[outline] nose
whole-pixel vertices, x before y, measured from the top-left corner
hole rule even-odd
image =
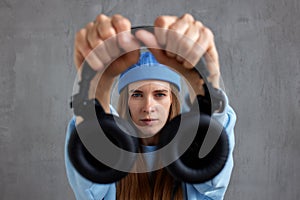
[[[142,108],[144,113],[150,113],[154,112],[155,108],[155,104],[154,100],[151,96],[146,98],[145,97],[143,108]]]

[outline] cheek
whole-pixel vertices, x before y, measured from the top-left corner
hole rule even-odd
[[[169,100],[167,101],[162,104],[161,103],[161,107],[164,108],[160,110],[164,113],[164,117],[167,118],[168,118],[171,106],[171,102],[172,104],[171,100]]]
[[[136,123],[138,122],[137,118],[138,114],[138,106],[136,104],[132,104],[129,100],[128,105],[128,107],[130,115],[132,120]]]

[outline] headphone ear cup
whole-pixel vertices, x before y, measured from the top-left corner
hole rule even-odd
[[[97,113],[98,120],[94,119],[89,119],[85,120],[75,127],[73,128],[72,133],[69,140],[68,147],[68,152],[71,162],[77,171],[84,177],[93,182],[103,184],[112,183],[118,181],[124,177],[128,174],[128,172],[117,170],[119,168],[116,166],[128,165],[128,170],[131,169],[135,162],[135,156],[129,158],[123,155],[121,150],[117,157],[111,158],[116,161],[115,166],[108,166],[97,159],[92,155],[84,145],[78,133],[79,132],[88,136],[90,139],[93,134],[103,134],[116,146],[120,149],[135,153],[138,152],[138,139],[128,134],[130,131],[135,131],[126,121],[112,115],[103,113]],[[107,154],[111,152],[103,152]],[[98,127],[100,123],[101,128]]]
[[[68,152],[70,159],[71,162],[75,168],[82,176],[91,181],[96,183],[103,184],[111,183],[119,180],[126,176],[127,174],[126,172],[122,172],[109,167],[98,160],[91,154],[89,152],[85,147],[81,141],[76,129],[74,128],[70,137],[69,143],[68,146]]]
[[[165,126],[161,135],[161,139],[163,144],[171,143],[170,144],[172,150],[166,155],[162,155],[176,160],[166,167],[166,168],[171,175],[176,179],[184,182],[193,183],[200,183],[205,182],[215,177],[224,167],[229,154],[229,144],[226,132],[221,124],[206,114],[201,113],[201,114],[194,112],[188,112],[190,113],[185,113],[176,117]],[[208,154],[202,158],[199,158],[199,152],[202,146],[208,130],[210,128],[209,134],[215,134],[210,137],[214,138],[219,137],[216,143]],[[190,146],[186,149],[182,155],[180,155],[180,151],[182,143],[184,143],[185,139],[184,137],[188,137],[187,133],[192,135],[194,130],[193,126],[198,126],[197,132]],[[180,135],[180,137],[170,143],[175,133]]]

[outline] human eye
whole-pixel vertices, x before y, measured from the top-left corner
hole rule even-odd
[[[155,96],[158,97],[163,97],[168,96],[164,93],[156,93]]]
[[[163,98],[168,96],[169,95],[169,91],[164,89],[161,89],[157,90],[154,92],[154,96],[158,98]]]
[[[140,93],[132,93],[131,97],[138,98],[138,97],[142,97],[142,94]]]

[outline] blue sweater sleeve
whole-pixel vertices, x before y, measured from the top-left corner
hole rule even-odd
[[[187,195],[189,200],[191,199],[204,200],[219,200],[223,199],[226,191],[229,184],[230,179],[234,163],[233,162],[233,150],[235,145],[234,132],[234,128],[236,121],[236,115],[233,109],[229,106],[227,97],[225,94],[226,98],[225,103],[225,110],[221,113],[216,113],[212,116],[221,123],[225,128],[228,135],[229,141],[229,150],[230,150],[228,159],[224,167],[220,173],[216,177],[211,180],[204,183],[198,184],[186,184],[186,189]]]
[[[82,176],[79,174],[70,161],[69,156],[67,152],[67,148],[68,142],[72,133],[72,131],[75,127],[75,117],[73,117],[69,123],[68,125],[65,142],[65,164],[68,180],[72,189],[77,200],[108,200],[115,199],[116,192],[115,185],[114,183],[110,184],[97,184],[90,181],[86,179]]]

